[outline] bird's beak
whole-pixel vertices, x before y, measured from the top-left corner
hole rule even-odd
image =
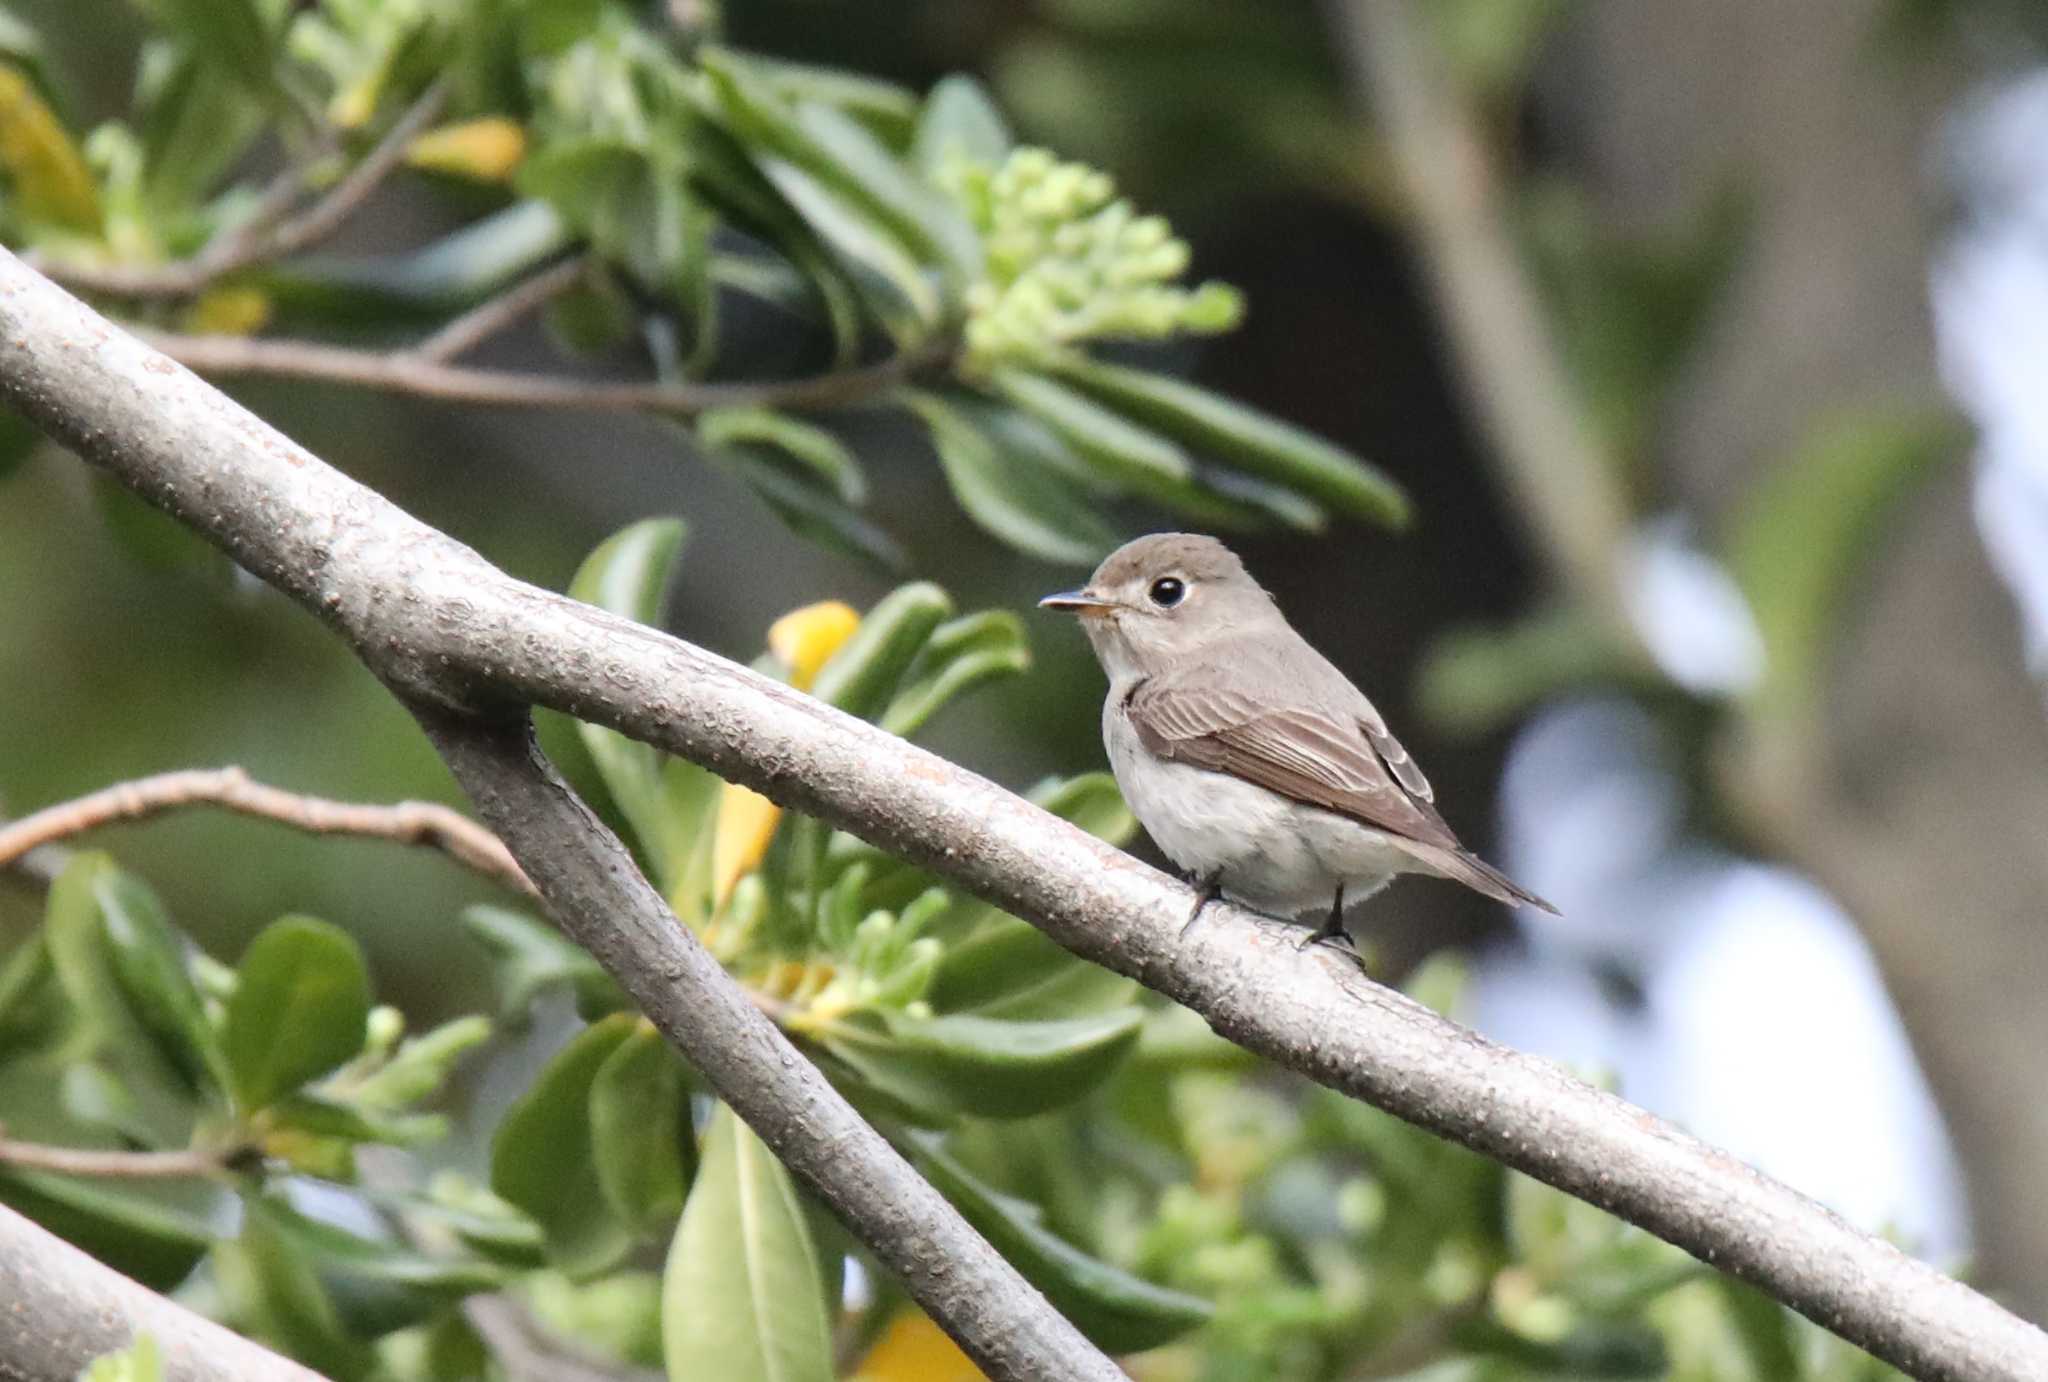
[[[1038,602],[1041,608],[1081,614],[1109,612],[1115,608],[1114,603],[1091,593],[1084,588],[1076,590],[1048,595]]]

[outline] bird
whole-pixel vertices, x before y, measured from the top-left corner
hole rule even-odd
[[[1300,943],[1348,943],[1344,913],[1403,873],[1449,878],[1503,904],[1558,910],[1465,848],[1439,814],[1429,781],[1366,696],[1290,625],[1274,600],[1224,544],[1207,535],[1165,532],[1129,541],[1105,558],[1084,587],[1043,597],[1040,607],[1075,614],[1109,682],[1102,719],[1105,748],[1118,786],[1141,826],[1197,889],[1183,935],[1218,895],[1277,918],[1296,920],[1320,911],[1322,924]]]

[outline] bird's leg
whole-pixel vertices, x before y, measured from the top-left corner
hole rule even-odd
[[[1199,920],[1206,906],[1220,897],[1220,870],[1206,875],[1191,875],[1188,880],[1196,891],[1195,903],[1180,931],[1183,939]]]
[[[1344,927],[1343,916],[1344,885],[1340,882],[1329,914],[1321,926],[1297,945],[1297,949],[1305,949],[1312,944],[1321,943],[1339,944],[1344,948],[1356,952]]]

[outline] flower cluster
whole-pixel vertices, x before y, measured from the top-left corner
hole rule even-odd
[[[984,237],[985,274],[966,294],[965,342],[971,368],[1009,361],[1041,362],[1085,341],[1106,339],[1157,340],[1182,331],[1209,334],[1234,328],[1243,313],[1238,291],[1218,281],[1187,287],[1178,281],[1188,267],[1189,250],[1161,217],[1137,214],[1107,174],[1082,164],[1063,162],[1042,148],[1017,148],[998,166],[956,156],[941,170],[939,180]]]

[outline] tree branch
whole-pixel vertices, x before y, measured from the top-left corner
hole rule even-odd
[[[937,343],[868,365],[798,379],[704,384],[596,380],[458,366],[411,351],[382,352],[310,342],[253,337],[183,335],[142,330],[135,333],[157,350],[192,369],[213,376],[266,376],[330,382],[462,403],[502,406],[638,411],[688,417],[719,407],[753,406],[810,410],[867,402],[944,361],[951,355],[951,343]]]
[[[253,1152],[246,1146],[212,1149],[196,1148],[162,1151],[137,1151],[77,1148],[18,1141],[0,1136],[0,1165],[25,1170],[44,1170],[73,1176],[108,1179],[188,1179],[210,1177],[224,1172]]]
[[[1228,907],[1184,939],[1178,933],[1193,896],[1186,887],[966,770],[741,666],[658,632],[516,581],[316,458],[6,255],[0,253],[0,397],[66,445],[202,534],[333,626],[384,680],[417,702],[464,710],[535,702],[622,731],[877,844],[1032,922],[1071,951],[1133,977],[1202,1014],[1219,1033],[1269,1058],[1600,1206],[1745,1279],[1871,1352],[1923,1378],[2011,1382],[2048,1376],[2048,1335],[1777,1182],[1549,1063],[1499,1046],[1366,979],[1338,958],[1295,949],[1291,927]],[[645,885],[625,862],[576,839],[543,839],[542,813],[582,813],[559,788],[513,770],[505,742],[475,743],[467,775],[503,777],[500,798],[483,808],[518,854],[529,847],[581,852],[585,871],[568,900],[594,906],[616,888],[645,899]],[[599,957],[636,995],[672,1010],[667,986],[692,980],[706,957],[641,916],[603,936]],[[722,1055],[770,1089],[798,1089],[816,1075],[776,1040]],[[785,1159],[806,1154],[788,1144],[804,1118],[783,1112],[763,1134]],[[883,1200],[866,1158],[846,1157],[863,1196]],[[565,889],[566,879],[530,856],[523,862],[543,889]]]
[[[1120,1370],[1098,1352],[867,1123],[755,1005],[646,881],[623,845],[539,755],[526,720],[499,722],[415,708],[423,726],[462,786],[532,875],[557,922],[623,985],[639,1007],[787,1166],[816,1191],[987,1373],[999,1379],[1122,1378]]]
[[[129,1347],[140,1333],[150,1334],[161,1348],[166,1382],[323,1382],[316,1373],[182,1307],[113,1270],[6,1206],[0,1206],[0,1299],[9,1303],[0,1313],[0,1374],[13,1382],[72,1382],[89,1359]]]
[[[1533,283],[1529,280],[1499,204],[1498,183],[1483,136],[1454,95],[1437,54],[1420,36],[1407,0],[1333,0],[1329,10],[1357,82],[1369,95],[1412,213],[1421,255],[1472,412],[1484,429],[1502,477],[1558,581],[1599,614],[1630,648],[1638,644],[1623,598],[1631,514],[1617,472],[1586,423]]]
[[[444,363],[459,357],[493,335],[506,330],[576,284],[585,272],[586,265],[580,256],[566,259],[525,279],[456,318],[402,354],[414,360]]]
[[[78,290],[130,298],[188,298],[196,295],[219,279],[251,264],[283,259],[322,242],[342,227],[401,163],[413,141],[437,118],[449,94],[446,80],[435,81],[400,117],[373,149],[322,197],[300,215],[279,219],[306,184],[306,167],[290,168],[271,186],[247,221],[217,236],[191,259],[164,265],[84,264],[35,258],[38,269]]]
[[[433,803],[406,801],[387,806],[346,803],[290,792],[254,782],[238,766],[220,769],[175,771],[116,785],[0,825],[0,869],[6,869],[30,850],[105,825],[196,805],[210,805],[277,822],[308,833],[351,835],[437,849],[469,868],[531,895],[534,889],[512,857],[492,833],[452,809]]]

